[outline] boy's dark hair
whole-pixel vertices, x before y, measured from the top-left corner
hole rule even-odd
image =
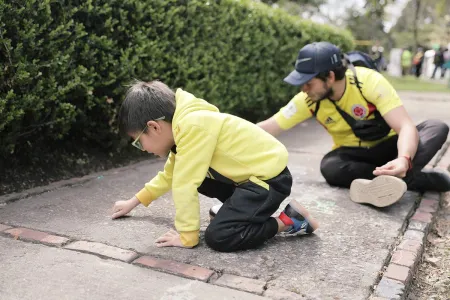
[[[155,120],[164,117],[164,121],[171,122],[175,111],[175,93],[166,85],[160,81],[142,82],[144,81],[135,80],[130,86],[127,92],[125,99],[122,104],[118,116],[119,130],[121,134],[127,134],[139,132],[145,129],[148,121]]]
[[[329,76],[329,75],[332,70],[335,74],[335,79],[337,80],[341,80],[345,78],[345,74],[347,70],[347,67],[341,64],[341,65],[338,66],[331,70],[321,72],[314,78],[317,78],[325,82]]]

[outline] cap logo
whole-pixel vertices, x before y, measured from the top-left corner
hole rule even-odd
[[[302,59],[297,59],[296,64],[296,65],[303,62],[311,60],[313,58],[304,58]]]
[[[332,64],[336,64],[338,62],[338,58],[336,54],[334,54],[331,58],[331,62]]]

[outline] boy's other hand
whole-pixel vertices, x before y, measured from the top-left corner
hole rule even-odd
[[[157,247],[173,247],[192,248],[190,247],[184,246],[181,241],[179,233],[173,230],[170,230],[162,236],[157,239],[156,241]]]
[[[126,201],[119,201],[115,202],[113,209],[112,219],[116,219],[117,218],[125,215],[135,208],[136,206],[140,204],[139,200],[135,197],[132,198]]]

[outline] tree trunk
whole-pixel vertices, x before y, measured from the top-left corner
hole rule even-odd
[[[413,23],[413,33],[415,45],[415,52],[419,46],[418,36],[418,32],[419,16],[421,4],[421,0],[414,0],[415,10],[415,17]]]

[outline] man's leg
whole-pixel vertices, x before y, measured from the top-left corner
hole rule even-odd
[[[370,179],[374,178],[373,171],[376,166],[373,164],[367,162],[356,160],[354,156],[348,151],[350,149],[335,149],[324,156],[321,162],[320,170],[323,177],[324,177],[328,184],[335,186],[349,188],[353,179],[362,178]],[[355,148],[353,154],[363,153],[366,149]]]
[[[435,65],[435,67],[431,77],[431,79],[434,79],[436,73],[438,68],[438,65]]]
[[[418,64],[416,68],[416,74],[415,74],[417,78],[419,78],[421,74],[422,65],[420,64]]]
[[[272,179],[258,184],[253,182],[258,180],[249,181],[238,186],[232,196],[223,205],[208,227],[205,232],[205,241],[211,248],[217,251],[226,252],[255,248],[261,245],[266,241],[276,235],[280,227],[279,223],[276,218],[271,217],[276,211],[285,198],[289,196],[292,184],[292,177],[287,168],[281,174]]]
[[[396,157],[396,145],[397,137],[395,136],[370,149],[354,147],[343,147],[334,150],[325,155],[321,162],[320,170],[327,183],[334,186],[349,188],[354,179],[373,179],[374,177],[373,172],[376,167],[384,164]]]
[[[413,168],[404,179],[408,186],[408,189],[419,191],[437,191],[442,192],[450,190],[450,178],[448,174],[435,171],[422,170],[431,160],[441,148],[447,139],[449,129],[447,125],[441,121],[435,120],[427,120],[417,126],[419,134],[419,143],[417,152],[413,161]]]
[[[406,190],[406,185],[401,179],[390,176],[380,176],[376,178],[373,172],[377,166],[383,165],[397,157],[397,143],[398,137],[394,136],[376,146],[369,149],[363,148],[350,148],[348,147],[336,149],[325,156],[321,164],[321,171],[327,182],[331,185],[350,188],[350,197],[352,201],[359,203],[367,203],[378,207],[382,207],[390,205],[400,199]]]

